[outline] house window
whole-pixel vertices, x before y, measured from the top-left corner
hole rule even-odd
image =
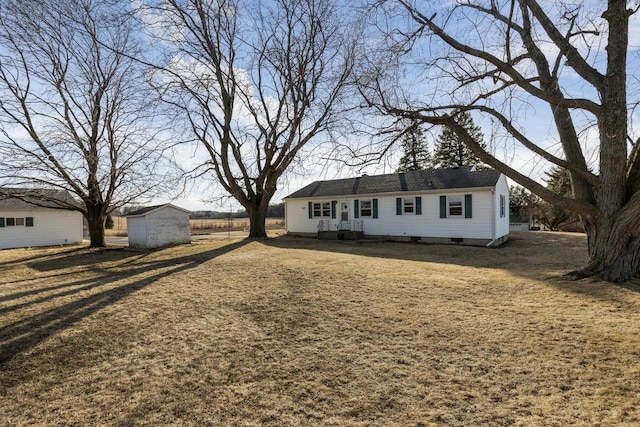
[[[331,215],[331,206],[330,202],[326,202],[322,203],[313,203],[313,216],[316,217],[330,217]]]
[[[403,211],[406,215],[408,213],[413,214],[414,212],[414,198],[404,198],[403,201]]]
[[[360,203],[360,216],[365,217],[371,217],[372,215],[372,200],[361,200]]]
[[[473,218],[473,194],[466,194],[463,196],[459,195],[453,196],[440,195],[440,218],[446,218],[450,217],[455,218],[464,216],[464,218]]]
[[[462,196],[448,196],[448,208],[449,216],[462,216],[463,212],[463,201]]]

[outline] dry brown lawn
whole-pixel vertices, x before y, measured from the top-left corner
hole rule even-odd
[[[158,425],[203,426],[207,425],[450,426],[640,425],[640,296],[638,283],[620,286],[595,281],[567,282],[558,276],[585,261],[585,238],[580,235],[541,232],[515,234],[508,245],[497,249],[394,243],[358,243],[279,238],[266,241],[209,241],[152,252],[113,250],[96,251],[81,247],[0,251],[0,425]]]

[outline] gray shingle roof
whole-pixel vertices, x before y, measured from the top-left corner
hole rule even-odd
[[[461,167],[448,169],[433,169],[381,175],[370,176],[324,181],[316,181],[291,194],[284,198],[303,198],[385,193],[408,192],[453,189],[491,187],[495,186],[501,174],[497,171],[492,169],[474,170],[470,167]]]
[[[12,210],[33,209],[37,209],[60,208],[60,204],[72,205],[76,203],[70,193],[64,190],[54,189],[39,189],[9,188],[5,187],[0,189],[0,209]]]
[[[126,213],[124,216],[132,216],[143,215],[166,205],[167,204],[163,204],[161,205],[157,205],[145,207],[140,208],[134,211]]]
[[[164,204],[145,207],[140,208],[134,211],[128,213],[124,215],[125,217],[134,216],[140,216],[156,210],[166,206],[170,206],[174,208],[190,214],[190,211],[187,210],[173,205],[169,203]]]

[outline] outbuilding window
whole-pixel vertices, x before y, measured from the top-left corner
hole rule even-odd
[[[0,217],[0,228],[8,227],[19,226],[33,227],[34,223],[34,218],[30,217],[10,218]]]

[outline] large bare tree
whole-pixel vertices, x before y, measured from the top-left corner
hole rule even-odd
[[[212,172],[214,180],[246,209],[250,217],[250,237],[266,237],[265,220],[268,206],[284,173],[300,159],[301,151],[313,138],[326,137],[339,123],[353,66],[353,29],[345,25],[345,17],[335,3],[328,0],[276,0],[269,2],[246,0],[166,0],[155,2],[150,0],[142,14],[168,51],[168,57],[155,78],[159,93],[188,122],[188,130],[198,144],[206,149],[208,161],[200,169]]]
[[[549,202],[579,214],[587,232],[590,261],[583,269],[570,273],[575,277],[598,275],[610,281],[621,281],[640,276],[640,141],[628,121],[638,101],[637,50],[633,70],[629,57],[629,20],[640,6],[624,0],[593,2],[548,2],[529,0],[458,1],[445,5],[438,2],[422,3],[405,0],[376,2],[376,10],[388,19],[384,41],[388,49],[361,77],[362,91],[371,106],[384,114],[446,126],[458,135],[480,159]],[[453,118],[464,110],[499,127],[495,134],[517,145],[517,150],[529,150],[531,159],[568,170],[571,177],[572,193],[568,198],[556,193],[485,150]],[[404,92],[398,86],[397,74],[392,76],[387,70],[400,68],[416,76],[420,84]],[[548,121],[531,121],[533,110],[548,112]],[[556,145],[543,140],[535,128],[547,129]],[[588,160],[592,154],[595,159],[590,165]]]
[[[140,46],[126,1],[70,0],[45,0],[37,2],[3,0],[0,4],[0,183],[13,186],[58,188],[69,191],[76,200],[50,200],[62,208],[81,211],[88,224],[92,247],[105,246],[104,221],[110,210],[133,201],[141,202],[167,190],[171,171],[167,169],[162,149],[154,132],[153,103],[145,86],[144,69],[132,58],[140,52]]]

